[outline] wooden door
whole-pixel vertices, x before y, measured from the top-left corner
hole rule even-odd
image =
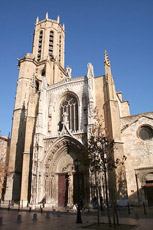
[[[63,207],[67,205],[68,195],[68,179],[67,174],[60,174],[62,175],[58,175],[58,205],[59,207]]]
[[[153,204],[153,181],[147,181],[146,186],[146,193],[149,207],[150,206],[152,206]]]

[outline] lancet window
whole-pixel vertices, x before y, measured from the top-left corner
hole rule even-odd
[[[54,35],[54,31],[51,30],[49,36],[49,55],[51,59],[53,56],[53,49]]]
[[[42,29],[39,34],[38,48],[37,61],[40,61],[41,57],[42,45],[43,33]]]
[[[69,94],[64,96],[60,105],[60,122],[62,125],[63,119],[63,114],[66,113],[67,115],[68,125],[69,129],[73,131],[77,131],[78,129],[78,103],[76,98],[72,95]]]
[[[59,37],[59,62],[61,62],[61,34]]]

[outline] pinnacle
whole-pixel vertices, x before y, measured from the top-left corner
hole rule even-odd
[[[105,49],[105,56],[104,63],[108,65],[109,67],[110,65],[110,61],[108,57],[107,51]]]

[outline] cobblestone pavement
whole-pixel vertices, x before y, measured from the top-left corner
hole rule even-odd
[[[2,217],[2,226],[0,226],[0,229],[5,230],[31,230],[35,229],[42,230],[60,230],[69,229],[76,230],[83,229],[83,227],[90,225],[97,222],[96,212],[84,213],[82,215],[82,219],[83,223],[81,224],[76,224],[76,213],[56,212],[50,212],[50,219],[46,218],[47,214],[46,210],[41,213],[37,209],[36,213],[35,211],[30,212],[21,210],[23,211],[18,212],[16,209],[8,211],[3,209],[0,209],[0,217]],[[137,226],[133,229],[140,230],[153,230],[153,208],[149,210],[150,209],[146,210],[148,211],[147,215],[144,215],[143,210],[144,209],[134,208],[136,209],[131,209],[131,214],[128,214],[127,209],[125,209],[119,210],[119,214],[120,218],[119,219],[121,224],[128,224],[135,225]],[[100,222],[108,223],[107,222],[107,218],[105,214],[105,212],[104,211],[100,217]],[[33,215],[37,213],[37,219],[35,222],[33,219]],[[18,220],[17,222],[18,215],[21,215],[21,224]]]

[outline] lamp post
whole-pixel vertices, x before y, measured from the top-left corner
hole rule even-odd
[[[77,216],[76,223],[82,223],[81,213],[80,208],[80,189],[79,174],[79,167],[80,163],[78,159],[77,160],[76,158],[75,163],[77,174],[77,179],[78,193],[78,201],[77,212]]]

